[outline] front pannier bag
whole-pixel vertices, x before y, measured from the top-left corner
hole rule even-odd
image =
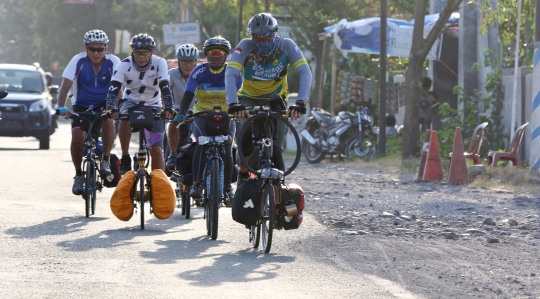
[[[132,188],[134,184],[136,175],[134,171],[127,171],[122,177],[113,193],[111,198],[110,203],[111,210],[115,216],[119,219],[123,221],[129,221],[133,215],[134,211],[134,207],[132,199]]]

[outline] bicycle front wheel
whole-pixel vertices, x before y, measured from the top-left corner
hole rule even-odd
[[[94,186],[94,168],[93,161],[88,160],[84,162],[83,175],[84,173],[84,185],[83,194],[85,202],[85,212],[87,219],[93,211],[91,212],[92,195],[95,193],[93,192]]]
[[[220,168],[219,159],[215,158],[211,160],[210,183],[210,190],[209,195],[210,201],[206,204],[209,208],[209,212],[208,217],[210,221],[210,235],[212,240],[216,240],[218,233],[219,204],[221,200],[220,183]]]
[[[249,239],[250,243],[252,243],[253,248],[258,248],[258,247],[260,243],[261,229],[261,223],[258,221],[256,225],[252,225],[249,230]]]
[[[182,185],[184,189],[184,190],[181,191],[182,203],[182,215],[186,215],[185,216],[186,219],[190,219],[191,199],[189,195],[190,189],[191,189],[190,186]]]
[[[139,198],[138,196],[139,201],[140,213],[141,229],[143,230],[145,229],[144,216],[145,195],[145,178],[144,174],[140,174],[139,177]]]
[[[263,248],[265,253],[269,253],[271,248],[275,216],[275,198],[274,189],[272,184],[266,183],[263,188],[261,194],[261,213],[262,217],[261,224],[262,236]]]

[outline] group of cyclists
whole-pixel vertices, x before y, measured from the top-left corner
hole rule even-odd
[[[277,20],[270,13],[259,13],[250,19],[247,27],[250,38],[243,39],[233,50],[229,41],[221,36],[216,36],[206,40],[202,49],[207,61],[197,66],[199,51],[193,44],[182,45],[177,50],[178,68],[168,69],[165,58],[154,55],[156,43],[150,35],[143,33],[135,35],[130,42],[132,52],[130,56],[122,60],[107,51],[109,41],[104,31],[97,29],[87,32],[84,37],[85,51],[74,56],[64,71],[58,99],[58,112],[68,119],[71,112],[65,106],[68,93],[72,89],[72,112],[78,112],[90,109],[101,113],[109,112],[111,118],[95,125],[93,134],[101,134],[103,141],[103,159],[100,166],[101,176],[111,174],[109,155],[113,146],[116,132],[114,122],[131,107],[138,105],[150,106],[163,113],[164,119],[154,120],[152,142],[149,149],[152,169],[174,169],[180,141],[181,123],[190,109],[195,113],[220,106],[234,116],[242,124],[249,115],[246,109],[269,104],[269,98],[280,95],[287,104],[288,95],[287,74],[289,66],[295,67],[300,79],[298,99],[305,101],[309,99],[312,76],[309,66],[298,46],[290,39],[279,36]],[[83,144],[87,127],[81,119],[75,117],[72,121],[71,155],[75,169],[75,174],[72,192],[76,195],[82,194],[83,188],[81,165]],[[131,169],[132,162],[128,150],[132,131],[128,121],[120,121],[118,132],[122,152],[120,172],[123,174]],[[204,167],[204,153],[202,146],[196,145],[193,160],[193,186],[190,192],[191,198],[198,199],[202,196],[201,180]],[[287,130],[286,126],[278,128],[278,139],[273,148],[275,167],[283,171],[285,167],[282,154]],[[225,161],[224,191],[232,193],[233,158],[232,145],[226,146]],[[195,140],[206,133],[204,117],[198,117],[190,124],[189,131]],[[236,136],[244,153],[250,153],[253,146],[250,129],[242,136]],[[166,121],[171,121],[167,131],[170,153],[165,162],[163,155],[163,136]],[[250,177],[247,168],[240,164],[237,187]],[[299,109],[289,109],[289,116],[293,121],[300,117]],[[229,134],[235,141],[236,126],[231,119]]]

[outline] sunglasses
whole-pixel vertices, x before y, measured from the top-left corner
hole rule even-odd
[[[91,47],[86,48],[91,52],[92,52],[96,53],[94,52],[100,53],[104,51],[105,51],[106,48],[104,47],[99,47],[97,48]]]
[[[224,56],[227,54],[225,51],[221,50],[211,50],[207,52],[207,56],[215,56],[219,57]]]
[[[273,37],[274,36],[274,32],[269,32],[271,33],[256,34],[258,35],[252,35],[252,40],[255,42],[266,42],[270,41]]]

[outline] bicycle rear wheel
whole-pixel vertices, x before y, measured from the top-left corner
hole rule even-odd
[[[263,248],[265,253],[269,253],[271,248],[274,224],[275,214],[275,203],[274,205],[275,198],[274,189],[272,184],[267,183],[262,187],[261,199],[261,203],[262,219],[261,224],[262,236]]]
[[[183,214],[181,215],[185,215],[186,220],[187,219],[190,219],[191,201],[189,194],[191,187],[189,186],[185,186],[184,184],[184,188],[186,188],[181,192],[182,200],[182,208]]]
[[[252,225],[249,230],[249,240],[251,244],[252,242],[253,248],[258,248],[259,244],[260,244],[261,228],[261,224],[258,220],[258,222],[256,225]]]

